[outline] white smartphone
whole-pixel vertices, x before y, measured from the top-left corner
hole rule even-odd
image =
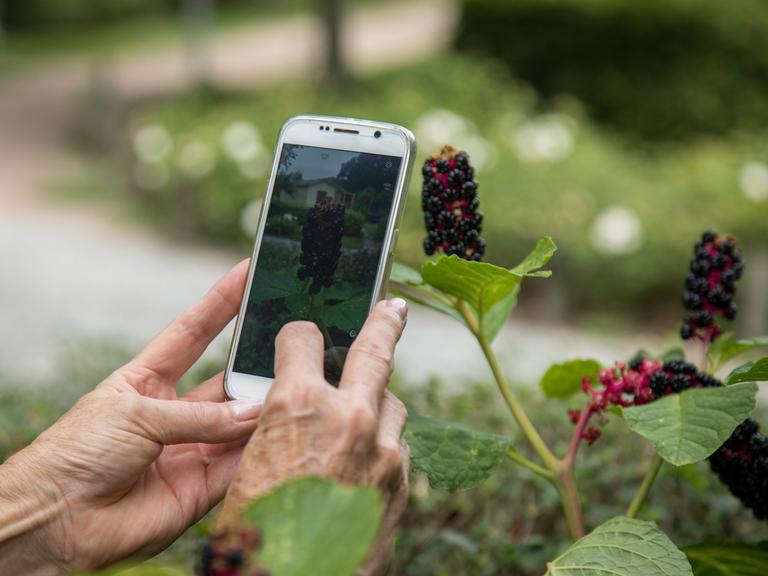
[[[384,296],[415,151],[415,139],[409,130],[396,125],[356,119],[319,116],[301,116],[288,119],[280,132],[268,188],[264,197],[252,260],[225,373],[225,390],[230,399],[265,398],[274,378],[274,340],[284,324],[296,320],[310,320],[319,326],[324,338],[326,378],[333,383],[340,377],[346,354],[375,303]]]

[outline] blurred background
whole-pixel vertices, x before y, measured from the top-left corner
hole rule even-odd
[[[507,369],[514,380],[533,389],[549,363],[571,357],[595,357],[607,364],[645,348],[657,353],[675,344],[680,315],[679,296],[693,242],[706,227],[738,236],[748,270],[739,286],[739,336],[768,333],[768,4],[763,0],[545,0],[0,0],[0,458],[20,447],[194,301],[235,262],[249,255],[277,131],[286,118],[299,113],[334,114],[397,122],[413,129],[419,142],[417,165],[446,142],[468,151],[477,170],[490,262],[512,266],[546,233],[559,244],[552,280],[528,282],[519,307],[497,343]],[[500,473],[477,494],[443,496],[418,483],[402,540],[402,574],[525,574],[551,555],[554,533],[562,533],[554,494],[515,470]],[[399,351],[396,385],[415,407],[511,434],[509,422],[499,410],[476,344],[452,320],[415,309]],[[719,489],[702,466],[667,474],[656,504],[659,513],[682,502],[691,516],[664,520],[681,544],[708,536],[768,537],[726,494],[713,505],[706,494]],[[608,450],[587,457],[586,471],[595,482],[591,521],[611,516],[608,485],[641,469],[615,469],[629,443],[622,437]],[[397,258],[413,266],[422,262],[419,170],[414,172]],[[222,367],[231,331],[219,338],[184,386]],[[529,402],[559,438],[569,430],[563,407],[544,405],[533,390]]]

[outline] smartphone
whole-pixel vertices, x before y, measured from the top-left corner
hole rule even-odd
[[[339,380],[347,352],[376,302],[384,297],[415,152],[415,139],[409,130],[396,125],[357,119],[317,116],[300,116],[289,119],[281,128],[268,187],[263,200],[256,239],[244,295],[233,338],[224,380],[226,393],[231,399],[265,398],[274,378],[275,337],[284,324],[297,320],[310,320],[318,326],[324,337],[325,377],[332,383]]]

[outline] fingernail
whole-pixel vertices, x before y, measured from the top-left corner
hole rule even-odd
[[[259,416],[262,410],[264,402],[261,400],[237,400],[229,403],[237,421],[245,421],[253,419]]]
[[[397,297],[387,301],[387,307],[388,307],[394,310],[400,315],[401,319],[405,319],[407,312],[407,302],[402,298]]]

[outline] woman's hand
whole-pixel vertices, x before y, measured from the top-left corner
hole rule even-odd
[[[406,505],[407,485],[408,447],[401,439],[407,416],[404,405],[393,395],[385,390],[392,369],[394,350],[405,325],[407,312],[405,300],[395,299],[378,304],[350,349],[338,389],[329,385],[323,377],[323,338],[316,325],[306,322],[286,324],[276,339],[275,382],[268,394],[258,428],[249,442],[214,528],[220,534],[237,527],[242,509],[252,500],[291,478],[310,475],[328,477],[350,484],[375,486],[381,490],[387,506],[387,512],[374,553],[364,573],[376,573],[387,568],[393,529]]]
[[[33,575],[99,567],[132,555],[150,555],[162,550],[222,498],[235,472],[245,442],[255,428],[262,405],[248,401],[225,402],[221,373],[181,398],[176,395],[175,384],[239,310],[248,266],[247,260],[234,268],[197,304],[170,325],[132,361],[115,372],[30,445],[0,466],[0,573]]]

